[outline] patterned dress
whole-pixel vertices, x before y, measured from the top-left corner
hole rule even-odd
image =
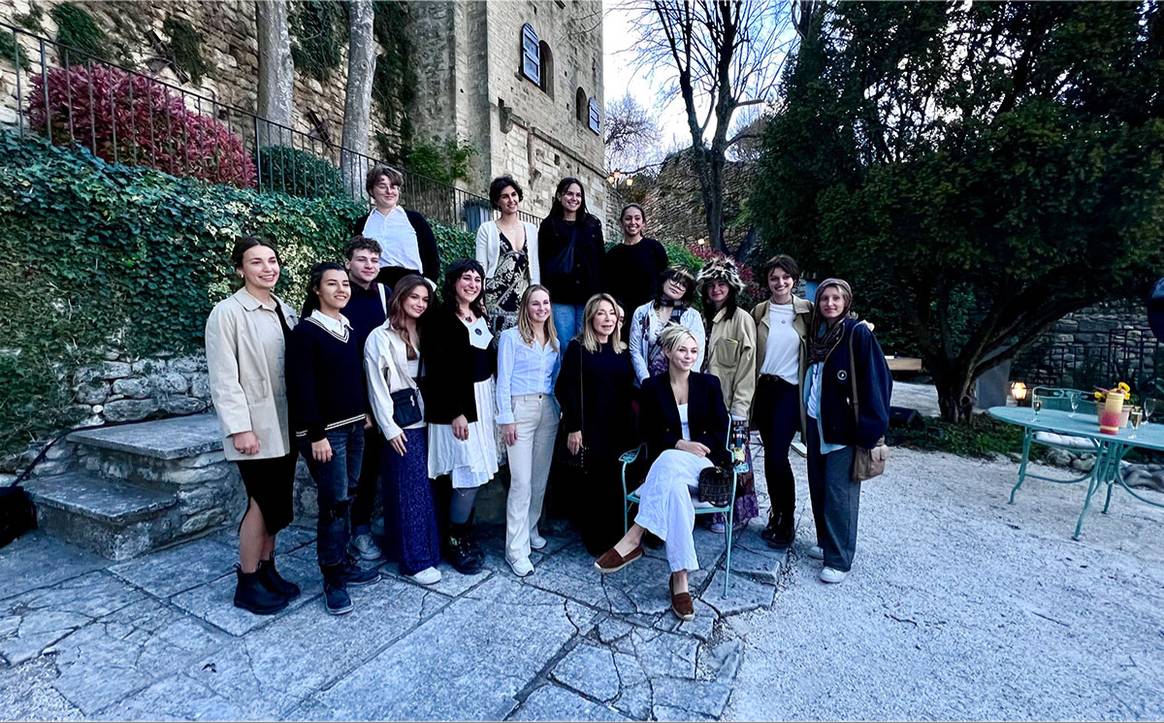
[[[522,295],[530,285],[529,264],[527,248],[530,239],[526,239],[526,244],[520,252],[513,249],[513,245],[504,233],[500,233],[500,249],[497,268],[493,276],[485,281],[485,299],[487,311],[490,317],[493,335],[499,335],[501,331],[515,326]]]

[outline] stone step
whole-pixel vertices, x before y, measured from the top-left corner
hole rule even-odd
[[[69,436],[69,441],[88,450],[98,449],[109,450],[162,460],[171,460],[193,457],[208,453],[221,452],[223,443],[223,435],[216,416],[212,414],[200,414],[76,432]]]
[[[93,551],[111,560],[124,560],[172,541],[181,530],[177,514],[178,496],[174,491],[137,486],[123,481],[106,479],[83,472],[73,472],[55,476],[35,478],[24,484],[36,506],[38,526],[53,536]]]

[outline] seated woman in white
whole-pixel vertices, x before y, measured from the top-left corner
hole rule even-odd
[[[647,530],[664,541],[671,573],[669,587],[673,613],[687,621],[695,616],[688,585],[688,572],[699,569],[693,537],[695,505],[691,495],[697,488],[700,471],[715,465],[728,466],[730,457],[725,445],[728,423],[728,415],[718,379],[711,375],[691,371],[699,354],[699,342],[689,330],[677,324],[669,324],[658,337],[668,363],[667,374],[648,378],[643,382],[640,403],[640,422],[650,466],[646,479],[638,491],[640,503],[635,522],[623,538],[594,563],[602,573],[615,572],[642,556],[641,538]]]

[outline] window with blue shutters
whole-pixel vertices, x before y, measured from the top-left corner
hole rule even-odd
[[[588,107],[588,127],[596,134],[601,134],[601,116],[599,107],[595,98],[590,97]]]
[[[522,54],[521,67],[522,75],[541,87],[541,57],[539,45],[539,37],[529,23],[522,25],[521,48]]]

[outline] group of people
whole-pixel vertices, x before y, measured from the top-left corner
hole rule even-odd
[[[875,448],[887,427],[891,379],[871,326],[852,317],[852,289],[839,278],[820,282],[814,303],[792,295],[801,271],[788,256],[775,256],[761,269],[770,297],[749,312],[738,305],[745,285],[733,260],[713,258],[697,273],[670,263],[661,243],[646,236],[643,208],[631,203],[621,212],[622,241],[606,251],[600,221],[587,211],[583,183],[566,177],[557,186],[550,215],[536,228],[518,218],[523,188],[509,176],[493,180],[489,198],[500,216],[478,228],[475,258],[452,261],[438,279],[441,262],[433,233],[423,215],[399,206],[403,178],[397,170],[377,165],[366,177],[371,210],[353,223],[345,264],[326,262],[312,268],[301,310],[274,295],[281,264],[274,241],[247,237],[236,242],[231,260],[243,286],[211,311],[205,333],[212,398],[223,429],[226,457],[236,462],[249,500],[239,527],[240,551],[234,604],[259,615],[279,612],[301,591],[275,567],[275,535],[292,521],[292,491],[297,456],[303,456],[318,491],[317,551],[327,612],[339,615],[354,609],[347,588],[379,581],[377,569],[363,564],[387,556],[420,585],[439,582],[442,559],[464,574],[476,573],[484,561],[473,523],[477,491],[508,465],[505,559],[516,576],[532,574],[531,552],[548,544],[538,531],[548,487],[603,573],[612,573],[640,558],[646,532],[666,545],[673,612],[685,620],[695,615],[686,575],[699,567],[693,537],[699,472],[747,460],[748,429],[760,431],[771,511],[762,535],[774,549],[793,543],[795,488],[787,453],[798,429],[807,445],[809,482],[817,543],[808,554],[824,561],[820,580],[837,583],[848,574],[855,550],[860,487],[851,474],[855,451]],[[620,455],[643,444],[646,464],[634,525],[625,530]],[[741,527],[759,512],[750,475],[741,475],[732,516]],[[384,514],[384,537],[378,545],[370,525],[378,496]],[[720,530],[730,521],[719,516],[709,524]]]

